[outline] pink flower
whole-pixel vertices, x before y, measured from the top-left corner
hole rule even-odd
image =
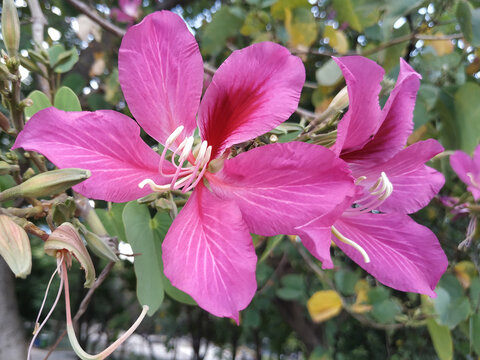
[[[478,145],[475,150],[472,158],[462,151],[456,151],[450,158],[450,163],[453,169],[461,180],[467,185],[467,189],[471,192],[476,202],[480,197],[480,145]]]
[[[179,16],[165,11],[149,15],[141,23],[130,28],[123,39],[119,54],[119,78],[129,108],[142,128],[165,147],[161,157],[140,139],[140,129],[135,122],[126,116],[113,111],[67,113],[53,108],[46,109],[32,116],[13,146],[41,152],[59,167],[78,167],[90,170],[93,176],[73,189],[88,197],[117,202],[131,201],[154,191],[180,189],[185,192],[194,189],[187,203],[171,226],[162,246],[165,273],[175,286],[191,295],[201,307],[218,316],[227,316],[238,320],[238,312],[247,306],[256,291],[255,269],[256,255],[249,232],[267,236],[281,233],[290,234],[298,226],[321,214],[325,214],[326,224],[330,226],[328,214],[353,195],[354,186],[346,164],[331,151],[316,145],[297,142],[262,146],[229,159],[230,147],[268,132],[290,116],[297,106],[305,77],[302,61],[280,45],[268,42],[256,44],[235,52],[219,67],[200,104],[203,80],[203,63],[196,41]],[[194,146],[193,133],[198,124],[201,142]],[[175,152],[170,163],[166,158],[167,148]]]
[[[119,22],[127,23],[130,25],[134,23],[140,16],[140,8],[143,0],[119,0],[119,8],[112,8],[111,13],[112,18]]]
[[[357,184],[357,193],[352,202],[346,204],[348,208],[343,213],[338,209],[338,217],[332,228],[319,225],[315,220],[297,229],[306,247],[321,260],[326,268],[333,266],[329,251],[331,239],[351,258],[381,282],[398,290],[417,292],[435,296],[434,288],[447,266],[447,259],[434,235],[429,229],[414,222],[407,214],[415,212],[427,205],[444,184],[444,175],[423,164],[444,149],[436,140],[421,141],[405,148],[408,136],[413,130],[412,116],[420,77],[407,63],[401,60],[398,80],[384,107],[380,108],[378,98],[384,73],[382,68],[372,61],[362,57],[346,57],[335,60],[340,67],[346,80],[349,98],[349,109],[338,125],[337,141],[333,149],[343,160],[347,161]]]

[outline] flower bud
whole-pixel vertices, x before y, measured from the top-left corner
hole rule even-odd
[[[0,161],[0,175],[5,175],[10,173],[13,171],[17,171],[19,170],[19,166],[17,165],[11,165],[4,161]]]
[[[344,87],[333,99],[330,104],[329,107],[337,112],[339,112],[346,108],[349,104],[349,99],[348,94],[347,87]]]
[[[37,175],[18,185],[8,189],[0,193],[0,202],[6,201],[18,197],[39,197],[52,195],[60,193],[85,180],[91,175],[90,171],[76,168],[68,168],[45,172]]]
[[[83,242],[78,233],[72,224],[65,222],[52,232],[44,245],[45,254],[56,257],[58,252],[59,251],[66,252],[70,255],[72,255],[77,259],[85,273],[86,280],[84,284],[85,287],[91,287],[95,280],[95,270],[89,254]],[[71,258],[66,260],[67,264]]]
[[[100,257],[109,261],[117,262],[119,260],[117,256],[108,244],[101,238],[95,234],[89,231],[87,231],[83,234],[89,248],[95,254]]]
[[[16,56],[19,48],[20,38],[20,27],[18,13],[13,0],[3,0],[2,13],[1,19],[2,21],[2,32],[4,43],[10,57]]]
[[[6,215],[0,215],[0,254],[17,277],[24,278],[30,274],[32,263],[32,258],[30,244],[28,236],[22,227],[18,225]]]

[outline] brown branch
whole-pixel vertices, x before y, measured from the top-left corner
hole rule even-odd
[[[127,31],[115,25],[108,20],[100,16],[97,11],[91,8],[83,2],[78,0],[65,0],[70,4],[79,11],[87,16],[102,27],[102,28],[119,37],[123,37]]]
[[[28,3],[30,10],[32,18],[32,36],[37,50],[42,44],[44,40],[44,26],[48,23],[43,13],[38,0],[28,0]],[[50,98],[51,96],[50,87],[47,79],[44,78],[41,74],[37,74],[37,80],[39,84],[40,90],[44,93]],[[44,65],[38,62],[37,65],[41,71],[45,74],[46,73],[46,69]]]

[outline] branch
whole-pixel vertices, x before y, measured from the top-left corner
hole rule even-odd
[[[115,25],[108,20],[100,16],[97,11],[91,8],[83,2],[78,0],[65,0],[70,4],[79,11],[87,16],[102,27],[102,28],[119,37],[123,37],[127,31]]]
[[[28,3],[30,10],[32,18],[32,35],[35,45],[37,49],[40,47],[44,40],[44,26],[48,23],[43,13],[38,0],[28,0]],[[48,80],[43,77],[39,74],[36,75],[41,91],[51,98],[50,88]],[[44,65],[38,62],[37,65],[43,73],[46,73],[46,69]]]

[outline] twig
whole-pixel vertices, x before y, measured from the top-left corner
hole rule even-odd
[[[44,26],[48,23],[42,11],[38,0],[28,0],[30,10],[32,17],[32,35],[36,48],[40,47],[44,40]],[[37,74],[37,80],[39,84],[40,90],[44,93],[49,97],[51,97],[50,88],[48,80],[44,78],[41,74]],[[44,65],[38,62],[37,65],[42,72],[42,73],[46,73],[46,69]]]
[[[78,0],[65,0],[70,4],[78,10],[87,16],[106,30],[115,35],[119,37],[123,37],[127,31],[115,25],[106,19],[100,16],[95,10],[91,8],[83,2]]]
[[[96,289],[103,283],[115,264],[115,262],[109,262],[102,271],[93,285],[89,290],[83,299],[72,321],[75,326],[80,318],[86,311]],[[52,353],[56,348],[61,341],[67,333],[65,329],[59,337],[58,337],[56,341],[49,350],[44,359],[47,360]]]

